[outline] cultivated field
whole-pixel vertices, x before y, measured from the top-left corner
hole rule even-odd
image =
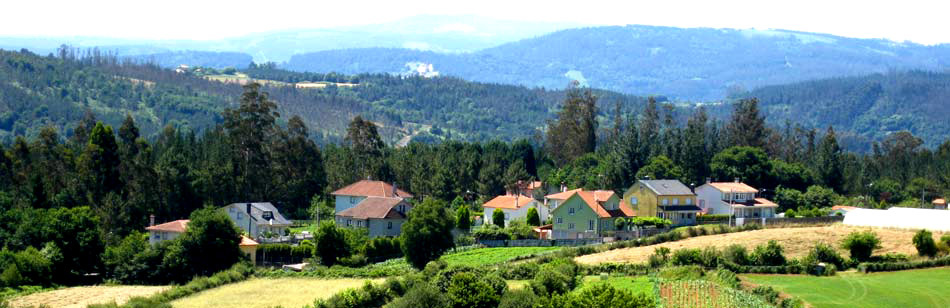
[[[580,286],[572,292],[581,292],[585,289],[595,284],[604,283],[608,284],[619,289],[624,289],[632,292],[636,294],[642,293],[651,294],[654,292],[654,283],[650,281],[648,277],[644,276],[617,276],[611,275],[605,280],[599,276],[584,276],[581,286]]]
[[[443,255],[440,259],[451,265],[466,265],[478,267],[478,266],[491,265],[504,262],[516,257],[542,252],[552,251],[560,249],[560,247],[497,247],[495,248],[482,248]]]
[[[263,308],[279,306],[286,307],[301,307],[313,303],[315,299],[326,298],[346,289],[362,286],[368,279],[331,279],[297,278],[261,279],[257,278],[208,290],[171,302],[172,306],[176,308],[196,308],[200,307],[219,308]],[[376,283],[383,280],[371,280]]]
[[[950,268],[925,269],[866,274],[854,273],[840,273],[836,276],[826,277],[819,277],[803,275],[764,275],[752,274],[740,276],[744,281],[755,284],[772,286],[781,291],[801,299],[818,308],[859,307],[869,308],[880,307],[899,307],[903,308],[930,307],[950,307],[950,292],[947,292]]]
[[[803,256],[818,242],[824,242],[837,248],[845,257],[849,254],[839,247],[840,241],[853,231],[861,231],[871,229],[881,238],[881,249],[875,250],[875,254],[880,254],[893,252],[916,256],[916,250],[912,244],[912,238],[915,231],[890,229],[875,229],[863,227],[846,226],[838,224],[830,226],[816,227],[786,228],[765,229],[717,235],[701,236],[678,241],[649,246],[613,250],[595,254],[577,257],[576,261],[583,264],[614,263],[644,263],[657,247],[667,247],[673,250],[684,248],[704,248],[710,246],[721,248],[734,244],[744,245],[751,250],[758,245],[764,244],[771,240],[775,240],[783,246],[787,257],[795,258]],[[935,238],[939,238],[940,234],[935,232]]]
[[[76,308],[82,308],[91,304],[106,303],[114,301],[119,304],[125,303],[129,298],[139,296],[148,296],[170,288],[166,286],[87,286],[85,287],[74,287],[32,294],[15,298],[9,301],[12,307],[29,307],[45,305],[51,307]]]

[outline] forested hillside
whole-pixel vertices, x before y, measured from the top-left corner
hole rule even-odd
[[[950,45],[927,46],[881,40],[848,38],[822,34],[777,30],[748,30],[638,26],[612,26],[563,30],[536,38],[522,40],[468,54],[445,54],[404,49],[345,49],[295,55],[286,65],[288,69],[303,71],[355,73],[372,72],[403,72],[407,62],[418,61],[432,63],[437,71],[469,80],[561,88],[571,79],[577,79],[593,87],[640,95],[661,94],[688,100],[718,100],[731,91],[813,79],[879,73],[892,69],[923,69],[938,70],[950,67]]]
[[[322,88],[295,88],[289,84],[265,82],[265,89],[277,103],[279,111],[287,115],[299,115],[315,130],[314,139],[331,141],[340,139],[349,120],[358,113],[381,126],[381,133],[389,143],[412,136],[419,140],[511,140],[535,136],[553,114],[565,92],[506,85],[470,82],[450,77],[437,78],[405,77],[376,74],[349,76],[334,74],[304,74],[279,70],[267,65],[254,65],[245,72],[253,78],[287,82],[319,81],[353,83],[347,86],[332,85]],[[58,55],[49,57],[23,52],[0,51],[0,137],[9,143],[13,135],[35,136],[44,126],[51,125],[70,137],[77,122],[84,121],[91,126],[95,118],[116,126],[130,113],[146,136],[153,136],[168,124],[200,131],[220,122],[218,112],[231,105],[242,90],[240,84],[214,81],[191,74],[182,74],[155,66],[121,62],[113,56],[65,49]],[[599,114],[604,119],[618,102],[627,110],[635,110],[642,102],[641,98],[596,90],[603,105]]]
[[[950,109],[950,74],[914,71],[901,73],[895,72],[856,77],[826,79],[785,85],[764,87],[743,95],[747,97],[758,97],[765,115],[774,123],[788,121],[818,128],[832,126],[839,131],[850,132],[853,138],[846,139],[858,150],[870,150],[870,142],[880,140],[897,131],[907,130],[922,138],[928,147],[935,147],[946,139],[950,130],[950,123],[947,119],[947,114]]]

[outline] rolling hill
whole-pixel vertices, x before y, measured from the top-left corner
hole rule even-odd
[[[902,43],[877,39],[857,39],[823,34],[778,30],[750,30],[640,26],[630,25],[570,29],[505,44],[471,53],[453,54],[394,48],[343,49],[294,55],[283,67],[299,71],[355,73],[389,73],[406,71],[406,62],[430,62],[439,73],[475,81],[514,84],[562,89],[572,78],[593,87],[637,95],[663,94],[681,100],[718,100],[731,93],[763,86],[782,84],[814,79],[861,75],[911,69],[942,70],[950,68],[950,45],[927,46],[906,42]]]

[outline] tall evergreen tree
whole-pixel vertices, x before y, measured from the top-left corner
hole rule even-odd
[[[760,115],[758,107],[758,100],[755,98],[740,100],[736,105],[730,121],[727,127],[727,135],[729,136],[732,146],[749,146],[762,148],[765,146],[767,137],[769,133],[768,129],[765,124],[765,119]]]
[[[597,126],[596,115],[597,111],[596,106],[597,99],[592,93],[590,89],[579,89],[575,81],[567,92],[567,96],[561,107],[556,120],[548,123],[548,131],[546,145],[549,154],[558,165],[564,165],[584,154],[593,152],[596,147],[596,136]]]
[[[270,142],[277,131],[276,120],[279,116],[275,102],[269,99],[267,92],[261,92],[259,83],[252,83],[245,86],[240,102],[240,106],[236,109],[225,109],[224,114],[224,127],[227,129],[233,151],[234,173],[238,180],[240,200],[268,200],[272,191],[270,183]]]
[[[835,132],[833,128],[829,126],[826,134],[821,141],[818,148],[817,163],[817,169],[821,182],[826,186],[833,189],[837,192],[841,192],[844,181],[841,155],[841,150],[837,141]]]

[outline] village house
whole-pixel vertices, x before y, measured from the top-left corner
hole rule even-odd
[[[622,203],[631,207],[635,216],[648,217],[652,216],[670,220],[674,226],[691,225],[696,224],[696,215],[702,211],[696,204],[696,196],[692,190],[677,180],[637,180],[624,194]]]
[[[331,195],[335,196],[335,213],[338,214],[347,209],[354,207],[364,200],[369,197],[399,198],[406,199],[410,199],[414,196],[397,188],[396,185],[381,181],[367,180],[361,180],[332,192]]]
[[[932,205],[934,209],[938,209],[947,210],[948,208],[948,203],[946,199],[942,198],[937,198],[939,199],[935,199],[932,201]]]
[[[154,245],[164,241],[173,240],[185,232],[190,221],[187,219],[177,220],[156,225],[154,223],[154,214],[150,218],[150,226],[145,229],[149,232],[149,243]],[[248,237],[242,235],[239,243],[239,247],[242,252],[248,255],[251,261],[256,264],[256,251],[259,245],[260,244]]]
[[[836,205],[832,207],[830,213],[829,211],[829,216],[843,216],[847,215],[850,212],[858,208],[853,206]]]
[[[401,227],[406,221],[412,206],[406,199],[395,197],[381,197],[371,196],[363,199],[355,206],[343,210],[336,214],[336,224],[339,226],[355,228],[366,228],[370,237],[387,236],[398,236],[401,231]]]
[[[255,202],[253,203],[232,203],[220,209],[226,213],[232,221],[252,238],[261,238],[265,235],[274,235],[281,236],[286,234],[292,224],[289,220],[282,216],[276,207],[272,204],[268,202]]]
[[[612,191],[599,190],[595,191],[587,191],[576,189],[546,196],[547,203],[554,206],[552,212],[553,222],[550,233],[553,239],[599,238],[605,236],[605,232],[616,230],[615,219],[633,216],[633,210],[628,206],[621,204],[620,198]]]
[[[697,195],[699,207],[704,214],[731,215],[737,218],[770,218],[775,217],[778,206],[777,204],[764,198],[759,198],[755,196],[760,191],[738,180],[731,182],[708,182],[696,188],[694,193]]]
[[[508,194],[495,197],[482,205],[484,210],[483,217],[487,218],[486,222],[493,222],[493,214],[496,209],[500,209],[504,214],[504,223],[507,227],[509,222],[516,219],[526,219],[529,208],[535,208],[538,212],[541,222],[545,221],[549,214],[547,210],[542,208],[543,205],[532,197],[519,194]]]

